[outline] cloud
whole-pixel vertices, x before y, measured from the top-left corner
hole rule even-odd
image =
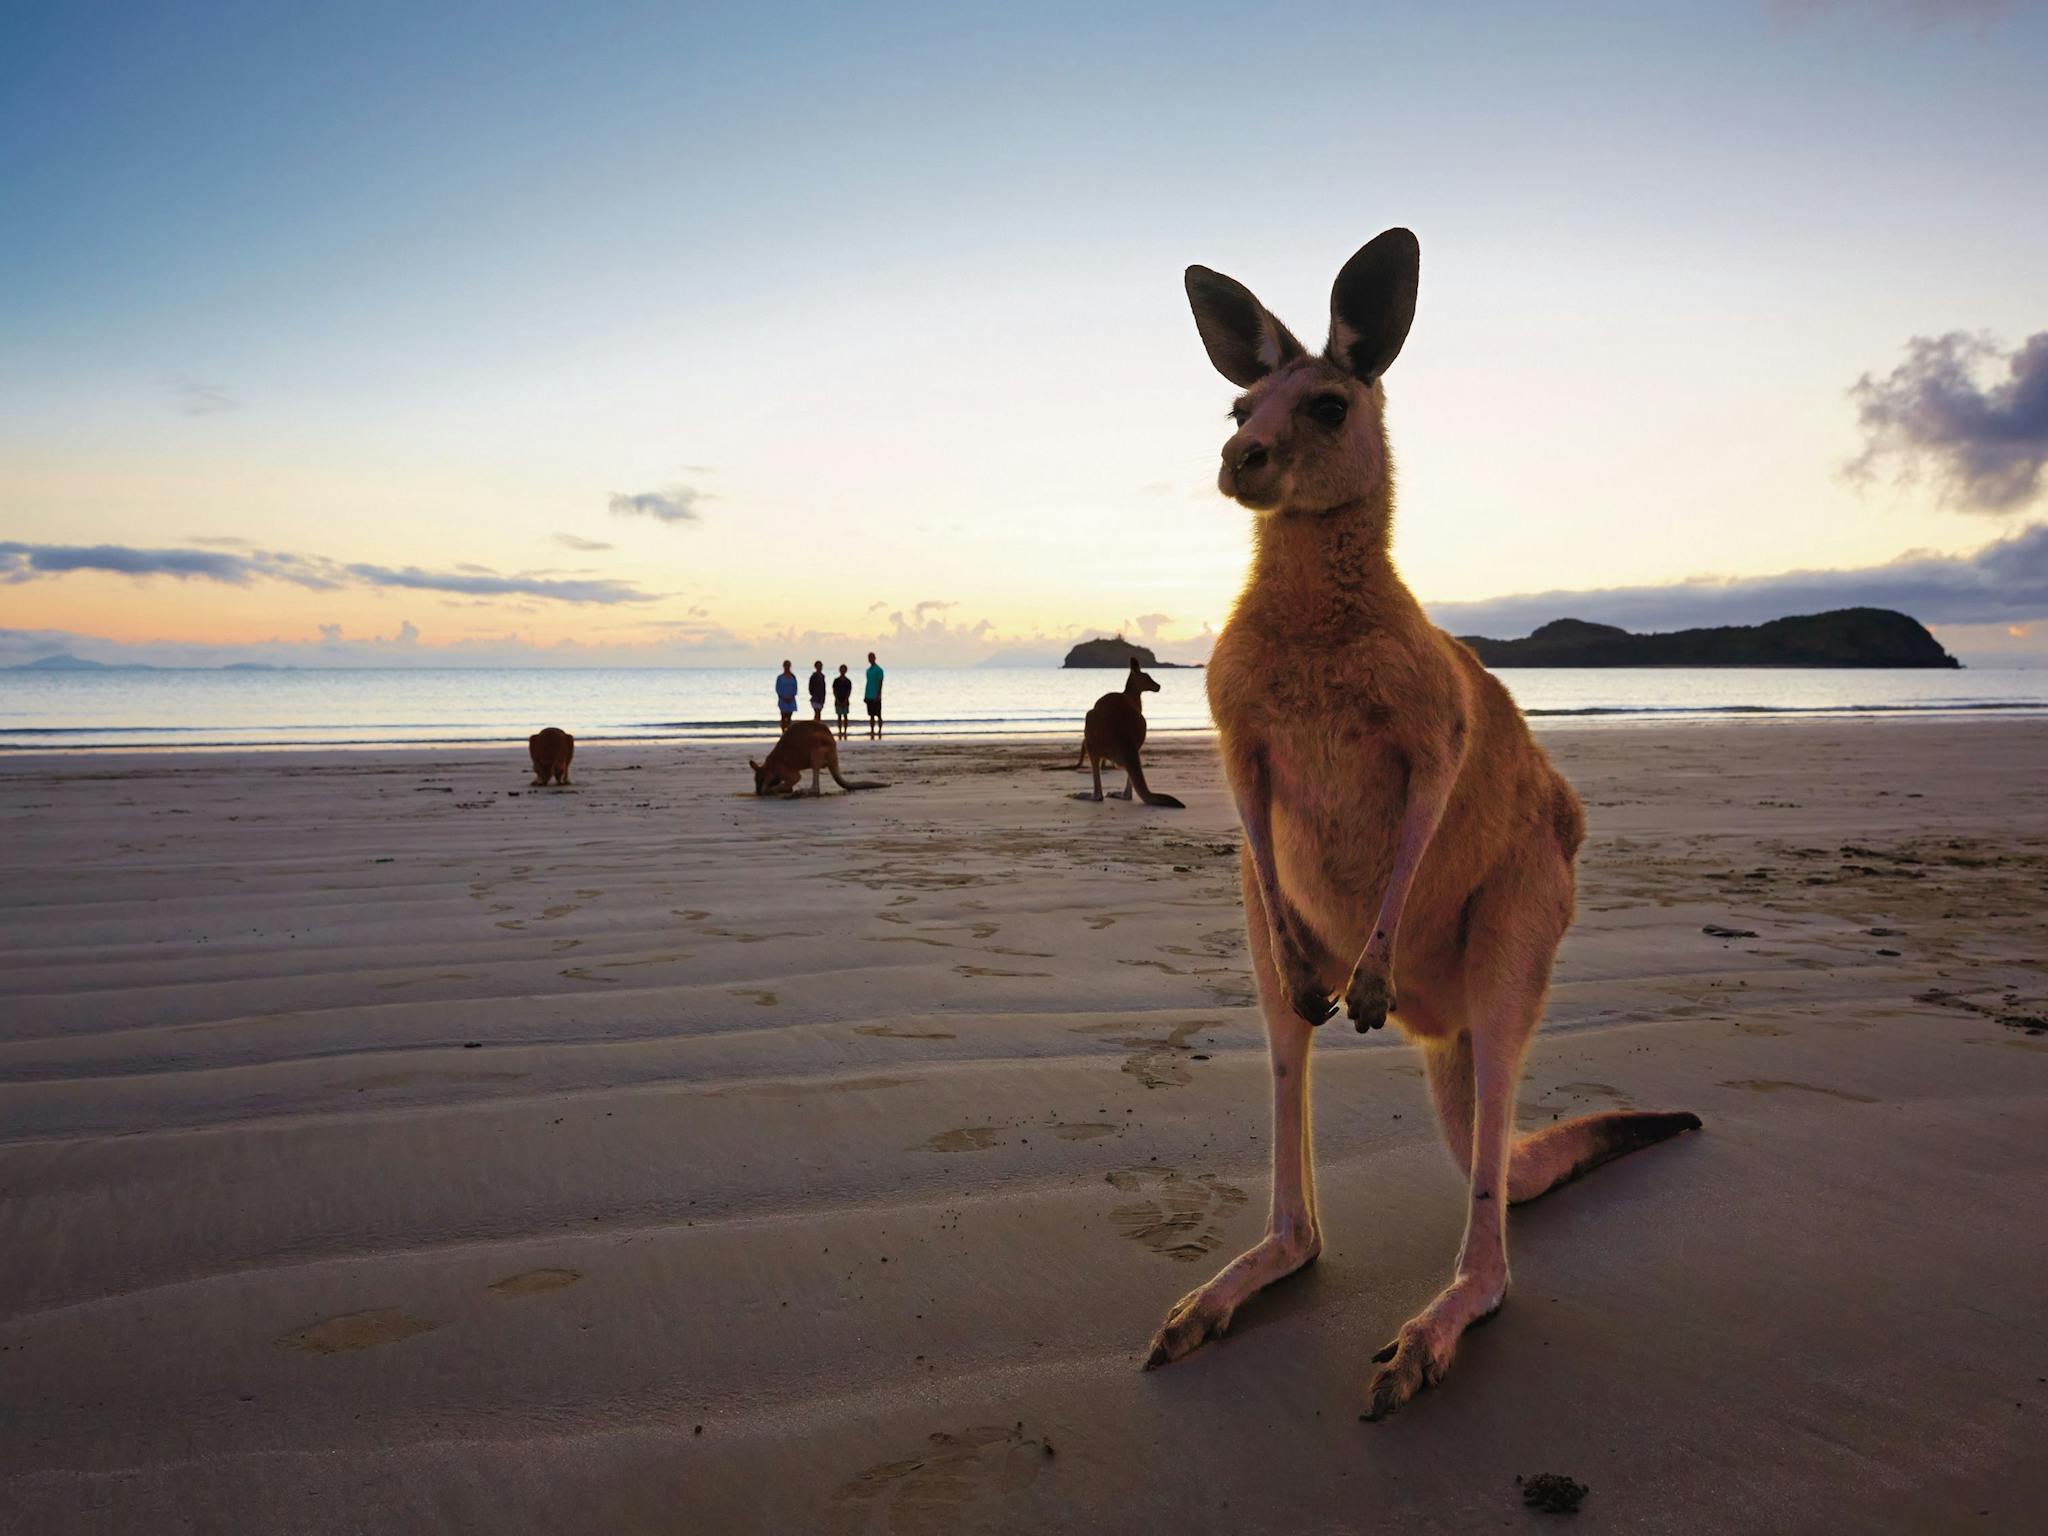
[[[0,580],[17,584],[40,576],[92,570],[137,576],[164,575],[185,579],[203,579],[238,585],[247,584],[253,573],[251,556],[195,549],[142,549],[111,545],[85,546],[42,546],[0,541]]]
[[[669,524],[701,521],[698,505],[713,498],[710,494],[687,485],[678,484],[664,490],[634,494],[612,494],[609,499],[609,511],[618,516],[644,516]]]
[[[614,544],[565,533],[557,533],[554,537],[555,541],[565,547],[578,552],[598,552],[609,551],[615,548]]]
[[[1959,557],[1915,550],[1882,565],[1843,570],[1800,571],[1751,578],[1697,578],[1667,585],[1585,590],[1560,590],[1474,601],[1426,603],[1432,620],[1452,633],[1514,638],[1560,616],[1613,624],[1637,631],[1666,631],[1692,627],[1759,623],[1780,617],[1852,606],[1875,606],[1901,610],[1929,625],[2012,624],[2048,618],[2048,524],[2036,524]]]
[[[244,403],[231,386],[204,382],[181,375],[167,381],[166,386],[170,394],[173,408],[180,414],[193,417],[221,414],[241,409]]]
[[[1134,622],[1142,638],[1148,642],[1154,639],[1163,626],[1172,622],[1171,616],[1160,613],[1139,615]]]
[[[1866,441],[1865,451],[1846,468],[1853,479],[1869,479],[1889,460],[1902,480],[1927,472],[1937,481],[1945,503],[1965,510],[1998,514],[2019,510],[2040,496],[2048,460],[2048,332],[2044,330],[2007,355],[1990,338],[1953,332],[1938,338],[1917,337],[1908,342],[1906,360],[1882,380],[1866,373],[1850,391]],[[2002,362],[2006,375],[1987,385],[1978,383],[1979,375]]]
[[[433,591],[475,596],[523,596],[577,604],[610,604],[652,601],[659,595],[642,591],[628,582],[594,578],[557,578],[530,574],[499,574],[484,567],[464,566],[451,571],[338,562],[321,556],[258,550],[247,553],[198,549],[147,549],[116,545],[60,546],[0,542],[0,583],[17,583],[82,571],[95,571],[139,577],[161,576],[245,586],[258,579],[279,580],[311,590],[330,591],[350,586]]]

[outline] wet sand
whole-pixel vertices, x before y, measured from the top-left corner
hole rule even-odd
[[[530,789],[520,742],[500,752],[7,758],[0,769],[0,1523],[7,1532],[871,1532],[1543,1529],[1514,1479],[1558,1471],[1591,1487],[1573,1528],[1590,1531],[2019,1531],[2048,1498],[2048,1021],[2048,722],[1882,722],[1547,731],[1543,738],[1588,803],[1579,913],[1521,1098],[1525,1125],[1612,1105],[1695,1109],[1706,1130],[1607,1167],[1511,1218],[1515,1290],[1499,1320],[1468,1337],[1449,1379],[1383,1425],[1356,1420],[1369,1354],[1446,1280],[1462,1222],[1461,1189],[1400,1041],[1325,1028],[1314,1069],[1323,1259],[1243,1312],[1229,1337],[1167,1371],[1137,1369],[1165,1307],[1259,1233],[1266,1191],[1266,1071],[1238,913],[1234,819],[1206,743],[1163,743],[1150,773],[1187,811],[1075,802],[1055,744],[848,745],[848,771],[892,788],[801,803],[754,801],[743,750],[610,746],[579,752],[572,789]]]

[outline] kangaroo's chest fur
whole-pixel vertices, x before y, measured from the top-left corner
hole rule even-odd
[[[1336,955],[1351,957],[1363,943],[1391,869],[1412,777],[1421,765],[1452,760],[1458,775],[1442,822],[1423,859],[1401,934],[1403,951],[1424,949],[1455,928],[1473,891],[1518,831],[1547,814],[1550,774],[1504,690],[1462,648],[1431,626],[1404,588],[1311,591],[1254,581],[1214,647],[1206,680],[1227,771],[1239,795],[1265,788],[1280,889]]]

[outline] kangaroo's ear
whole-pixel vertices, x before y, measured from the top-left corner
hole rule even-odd
[[[1398,228],[1385,231],[1357,251],[1340,272],[1331,291],[1332,321],[1326,356],[1369,386],[1397,359],[1412,324],[1417,298],[1419,271],[1419,242],[1410,230]]]
[[[1202,341],[1212,363],[1222,375],[1241,388],[1248,388],[1286,363],[1305,355],[1305,348],[1241,283],[1197,264],[1186,269],[1185,286]]]
[[[762,770],[762,765],[757,761],[749,758],[750,766],[757,774]]]

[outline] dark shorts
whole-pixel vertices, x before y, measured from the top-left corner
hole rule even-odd
[[[880,719],[882,715],[882,700],[878,697],[864,699],[867,715],[871,718]]]

